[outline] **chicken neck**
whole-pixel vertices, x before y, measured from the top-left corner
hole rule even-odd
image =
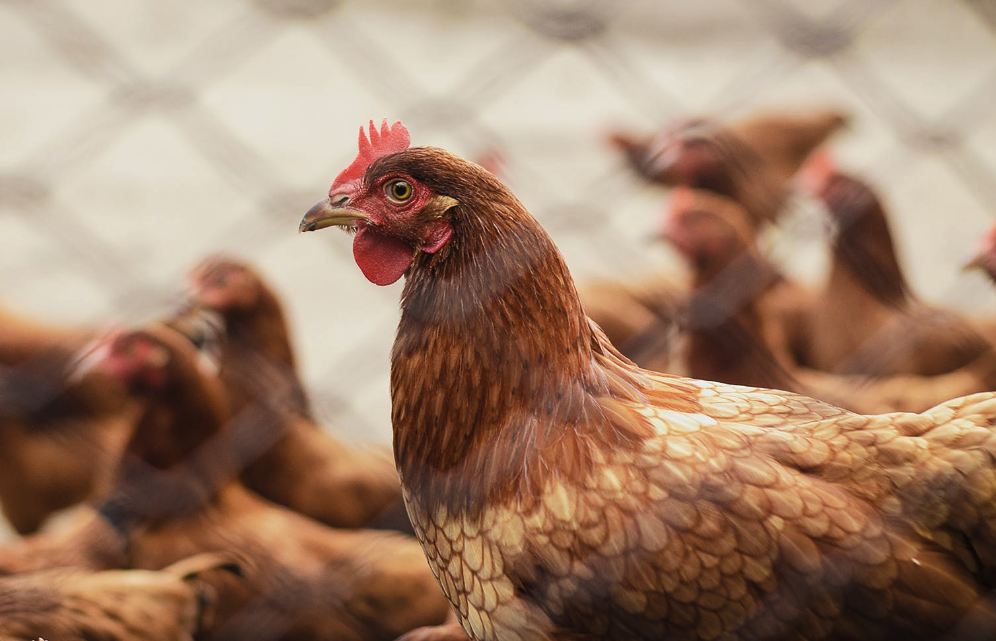
[[[614,441],[622,436],[605,420],[604,399],[616,396],[637,396],[649,385],[627,366],[585,316],[565,262],[545,232],[510,196],[506,204],[464,211],[447,256],[418,257],[408,276],[402,299],[402,314],[392,356],[392,392],[395,458],[404,487],[416,500],[442,502],[452,510],[469,510],[519,494],[521,484],[542,484],[544,477],[584,463],[585,455],[578,443],[588,439]]]

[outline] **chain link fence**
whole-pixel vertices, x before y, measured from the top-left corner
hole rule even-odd
[[[901,258],[916,290],[931,301],[980,315],[994,313],[994,298],[983,278],[959,273],[958,265],[996,213],[996,4],[990,0],[719,0],[702,4],[667,0],[365,0],[180,0],[2,0],[0,4],[0,87],[0,238],[0,302],[53,323],[140,322],[167,314],[188,268],[210,252],[227,251],[255,263],[282,294],[290,316],[304,378],[330,428],[359,441],[389,442],[388,356],[396,324],[400,284],[381,289],[368,284],[352,261],[349,240],[341,234],[297,235],[299,218],[355,155],[356,127],[371,118],[402,119],[418,144],[435,144],[470,158],[499,149],[507,166],[507,182],[559,243],[577,279],[634,277],[679,265],[667,247],[645,243],[667,192],[637,180],[604,138],[615,126],[649,132],[689,114],[734,118],[770,108],[839,107],[853,115],[853,125],[833,141],[840,164],[868,178],[881,190],[893,214]],[[782,235],[788,269],[819,280],[823,242],[818,237]]]

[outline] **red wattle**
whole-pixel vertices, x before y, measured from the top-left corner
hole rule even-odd
[[[390,285],[402,277],[413,261],[413,248],[408,244],[395,238],[381,233],[370,227],[360,227],[354,239],[353,246],[354,259],[364,275],[373,283],[382,286]]]

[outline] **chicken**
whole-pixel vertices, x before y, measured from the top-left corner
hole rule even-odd
[[[109,474],[122,450],[134,420],[134,408],[129,407],[123,392],[110,381],[96,374],[77,376],[75,370],[81,352],[96,332],[45,326],[25,317],[0,309],[0,505],[6,518],[17,533],[27,534],[38,530],[53,513],[77,504],[104,491],[109,481]]]
[[[788,192],[787,183],[813,151],[847,122],[846,116],[836,110],[803,113],[764,113],[725,125],[710,118],[695,118],[677,122],[647,140],[620,132],[610,135],[610,141],[623,152],[633,169],[648,180],[669,186],[682,185],[708,190],[732,198],[746,208],[756,228],[774,220],[782,207]]]
[[[195,342],[205,338],[202,329],[214,327],[209,323],[196,323],[196,316],[204,311],[220,315],[223,327],[220,337],[206,339],[219,344],[219,373],[234,412],[255,412],[257,431],[253,436],[257,455],[246,454],[245,466],[239,477],[247,487],[268,499],[335,527],[377,527],[412,532],[402,504],[399,479],[389,451],[373,446],[351,445],[316,423],[299,376],[283,307],[274,289],[249,265],[230,257],[216,256],[201,262],[190,274],[189,296],[192,309],[168,322]]]
[[[0,577],[57,569],[65,569],[88,572],[96,572],[129,567],[127,532],[120,525],[110,509],[105,510],[103,504],[96,509],[88,504],[84,504],[68,515],[66,520],[41,531],[0,544]]]
[[[313,414],[302,383],[296,372],[296,361],[284,307],[274,289],[248,264],[227,256],[216,256],[203,260],[188,273],[187,297],[190,308],[167,323],[177,323],[181,327],[174,327],[196,342],[216,338],[203,335],[212,328],[212,323],[191,324],[185,316],[206,310],[220,315],[222,336],[217,341],[219,376],[225,386],[233,412],[237,412],[267,396],[275,388],[287,391],[282,395],[287,412],[310,418]],[[192,335],[194,329],[202,330],[200,334]]]
[[[609,140],[623,152],[637,173],[651,181],[670,186],[685,185],[714,192],[732,198],[747,208],[752,226],[759,228],[776,218],[788,192],[788,181],[811,152],[846,122],[846,117],[837,111],[819,111],[803,114],[762,114],[725,126],[708,119],[700,118],[680,121],[649,139],[641,139],[622,132],[613,133]],[[630,345],[630,339],[644,343],[651,334],[658,339],[654,350],[659,354],[672,349],[677,328],[669,324],[688,292],[670,278],[654,276],[641,283],[594,282],[581,284],[579,292],[588,315],[603,329],[610,340],[623,354],[631,357],[635,350],[646,351],[646,345]],[[659,370],[669,366],[669,362],[657,360],[651,364]]]
[[[42,637],[53,640],[84,639],[95,641],[192,641],[213,615],[214,592],[206,576],[213,571],[224,570],[237,574],[242,570],[228,555],[205,554],[180,561],[160,571],[136,570],[111,570],[95,573],[54,570],[0,579],[0,639],[29,641]]]
[[[244,488],[235,477],[241,468],[239,440],[255,429],[256,414],[240,414],[227,423],[227,402],[220,381],[202,368],[196,351],[182,336],[165,327],[152,326],[117,335],[93,367],[119,378],[142,403],[144,410],[119,471],[117,488],[99,508],[99,514],[126,538],[129,567],[155,570],[197,553],[236,550],[254,563],[247,579],[227,582],[219,592],[216,620],[204,638],[355,640],[392,639],[414,627],[444,622],[451,608],[433,580],[417,542],[411,537],[388,531],[334,529],[262,499]],[[332,502],[339,498],[329,494],[321,499]]]
[[[921,302],[912,291],[901,269],[883,205],[871,187],[857,178],[837,171],[828,154],[822,153],[807,164],[802,181],[824,201],[836,230],[829,274],[814,310],[812,334],[801,363],[811,368],[831,372],[879,377],[895,374],[934,375],[952,371],[973,361],[991,347],[964,317]]]
[[[382,286],[406,277],[390,370],[394,450],[410,515],[428,561],[471,639],[909,639],[993,637],[995,619],[988,601],[996,576],[996,476],[994,472],[996,393],[967,396],[920,414],[858,415],[797,394],[676,377],[642,370],[622,358],[583,313],[570,273],[551,238],[506,187],[480,168],[436,147],[413,147],[402,124],[361,129],[359,155],[298,225],[302,232],[337,226],[353,232],[353,257],[366,278]]]
[[[785,277],[760,251],[746,211],[732,199],[704,191],[678,187],[674,191],[662,223],[661,236],[672,244],[688,263],[692,273],[692,293],[688,303],[688,316],[685,321],[687,338],[681,360],[684,368],[668,372],[736,384],[799,390],[789,371],[797,362],[796,353],[807,334],[812,302],[810,291]],[[632,360],[647,369],[653,355],[634,352]]]

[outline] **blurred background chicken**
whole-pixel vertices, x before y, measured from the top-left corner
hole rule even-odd
[[[674,191],[661,223],[660,236],[671,244],[686,261],[692,278],[683,330],[685,338],[684,352],[677,367],[654,368],[653,355],[643,349],[627,355],[643,367],[736,384],[794,389],[789,370],[798,360],[796,355],[810,329],[813,293],[782,274],[758,248],[756,233],[746,209],[732,199],[708,191],[679,187]],[[645,345],[653,347],[653,340],[648,336]]]
[[[833,232],[830,270],[814,309],[812,331],[802,362],[814,368],[842,373],[880,376],[899,373],[936,374],[950,371],[968,363],[991,347],[964,318],[948,310],[926,304],[913,292],[896,253],[890,222],[876,192],[861,179],[835,170],[826,153],[808,166],[804,180],[825,204]]]
[[[98,338],[97,330],[54,327],[0,308],[0,508],[13,529],[21,535],[37,531],[52,514],[106,491],[111,471],[130,433],[136,411],[115,381],[96,373],[80,371],[90,342]]]
[[[826,139],[846,122],[846,116],[834,110],[799,113],[765,113],[725,126],[711,118],[696,118],[675,122],[656,134],[645,138],[622,132],[612,132],[608,141],[622,151],[629,165],[645,180],[669,187],[684,186],[726,197],[744,209],[746,226],[758,232],[778,217],[790,193],[790,181],[806,160]],[[652,352],[659,356],[673,349],[675,327],[667,320],[682,312],[680,300],[688,295],[668,276],[655,275],[637,280],[614,281],[606,279],[581,284],[581,297],[590,316],[605,330],[608,337],[627,355],[636,349],[645,356]],[[667,360],[646,361],[651,368],[666,369]],[[651,335],[657,338],[656,347],[646,344]],[[632,347],[628,342],[632,339],[641,344]]]
[[[751,225],[758,227],[775,220],[789,195],[789,182],[811,153],[846,122],[846,116],[836,111],[820,111],[809,113],[765,113],[726,125],[712,118],[702,117],[676,122],[650,137],[640,138],[620,132],[610,135],[610,142],[621,150],[631,167],[644,179],[668,186],[681,185],[710,191],[733,199],[744,207]]]
[[[219,378],[223,382],[232,414],[252,416],[253,432],[241,435],[244,462],[240,477],[247,487],[270,500],[337,527],[377,526],[411,532],[403,506],[397,473],[389,450],[371,445],[351,445],[314,420],[307,394],[299,377],[285,313],[278,295],[249,264],[230,257],[211,257],[199,263],[189,275],[187,310],[168,320],[169,324],[210,355],[215,350]],[[211,315],[217,315],[220,320],[213,323]]]

